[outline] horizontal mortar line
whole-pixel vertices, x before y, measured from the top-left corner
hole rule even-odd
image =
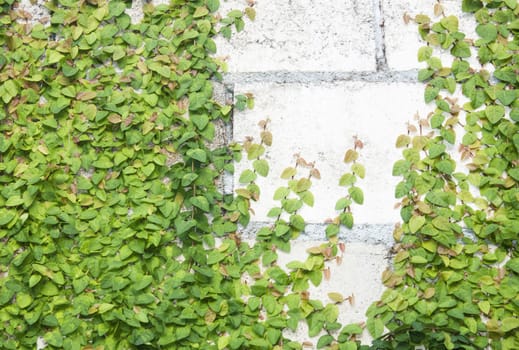
[[[346,243],[366,243],[376,245],[382,245],[390,248],[394,243],[392,235],[394,227],[394,223],[390,224],[366,224],[355,224],[352,229],[348,229],[341,227],[339,234],[339,238]],[[307,223],[305,229],[297,239],[299,241],[327,241],[325,230],[328,225],[324,223]],[[262,228],[272,226],[274,223],[270,221],[251,221],[247,227],[242,227],[240,230],[243,238],[254,238],[257,232]]]
[[[223,78],[224,84],[249,83],[306,83],[310,84],[315,83],[328,83],[348,81],[363,82],[384,82],[389,83],[393,82],[414,83],[418,82],[417,77],[418,69],[403,71],[363,71],[355,72],[351,71],[347,72],[326,72],[310,71],[306,72],[296,71],[279,71],[257,72],[237,72],[224,74]]]

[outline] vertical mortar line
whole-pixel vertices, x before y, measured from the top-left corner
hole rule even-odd
[[[378,72],[383,71],[388,71],[388,67],[386,55],[385,36],[385,28],[384,30],[385,23],[382,0],[373,0],[372,2],[373,6],[374,22],[376,58],[376,68]]]
[[[225,141],[225,145],[229,146],[232,142],[234,138],[234,111],[232,111],[228,123],[227,122],[224,129],[225,135],[224,134]],[[224,172],[223,179],[223,194],[234,194],[234,174]],[[226,102],[229,101],[234,104],[235,87],[235,83],[224,83],[224,95]]]

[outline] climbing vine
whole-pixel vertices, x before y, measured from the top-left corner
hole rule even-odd
[[[126,11],[131,2],[96,0],[57,0],[45,2],[50,16],[35,24],[14,0],[0,0],[0,184],[0,349],[177,349],[300,349],[310,344],[292,339],[290,333],[306,322],[309,337],[318,337],[315,347],[331,349],[413,349],[418,344],[430,349],[518,349],[519,265],[517,242],[519,204],[517,70],[518,7],[516,0],[498,1],[463,0],[462,7],[476,18],[478,38],[470,39],[460,32],[458,19],[445,13],[440,1],[435,5],[436,22],[423,14],[413,17],[426,44],[417,55],[427,66],[418,73],[425,86],[425,101],[436,106],[428,116],[422,117],[396,140],[404,158],[396,162],[392,174],[403,178],[396,188],[403,223],[395,228],[394,266],[382,275],[387,291],[368,309],[366,324],[340,325],[338,303],[353,303],[353,297],[329,292],[330,303],[312,299],[307,290],[329,276],[327,264],[340,261],[344,246],[337,238],[340,226],[353,227],[352,207],[365,200],[358,183],[366,174],[358,158],[364,144],[357,138],[343,160],[351,167],[338,181],[346,189],[326,230],[328,242],[308,250],[307,260],[290,262],[285,269],[278,265],[278,251],[290,251],[290,242],[306,229],[300,208],[313,205],[312,182],[321,178],[316,166],[298,155],[280,176],[287,182],[273,194],[278,204],[267,213],[273,223],[261,228],[252,242],[240,237],[240,228],[249,224],[252,202],[260,198],[257,176],[271,176],[265,151],[273,143],[268,120],[260,122],[257,136],[229,146],[215,140],[223,122],[228,124],[233,109],[253,108],[253,95],[235,96],[235,104],[217,98],[213,89],[226,64],[216,56],[215,34],[229,37],[255,17],[254,2],[244,9],[218,14],[219,0],[173,0],[170,5],[145,5],[143,21],[134,24]],[[224,191],[223,180],[241,158],[250,166],[236,177],[241,186],[232,193]],[[361,345],[358,339],[366,327],[374,338],[372,346]],[[455,59],[447,66],[434,54],[448,51]],[[477,57],[481,67],[471,67],[468,58]],[[466,101],[452,95],[461,90]]]
[[[272,142],[267,120],[260,125],[260,143],[250,140],[229,147],[214,140],[222,122],[229,122],[233,104],[216,99],[214,87],[226,63],[216,57],[215,34],[226,36],[243,29],[245,18],[255,19],[253,6],[219,15],[219,0],[172,1],[170,5],[145,5],[143,21],[134,24],[126,12],[130,2],[95,0],[81,1],[61,0],[45,2],[50,17],[35,21],[13,1],[0,1],[0,130],[0,324],[0,349],[54,349],[299,349],[303,346],[283,332],[297,329],[302,320],[308,323],[310,336],[320,335],[318,347],[330,345],[334,339],[329,333],[339,329],[337,304],[349,300],[337,293],[329,295],[333,302],[326,304],[308,297],[309,282],[317,286],[323,278],[323,267],[344,249],[336,237],[339,225],[352,226],[351,201],[362,203],[362,191],[354,185],[357,177],[364,177],[363,167],[355,162],[351,173],[340,180],[350,191],[336,206],[340,213],[329,229],[330,244],[312,248],[306,261],[290,263],[287,271],[277,265],[277,250],[290,251],[290,243],[306,226],[298,211],[304,205],[312,205],[311,181],[319,178],[319,170],[300,157],[280,175],[288,182],[275,193],[280,205],[269,212],[275,223],[260,230],[254,243],[241,239],[238,226],[246,226],[250,217],[250,202],[259,198],[256,176],[267,176],[270,167],[262,155]],[[240,174],[236,194],[226,193],[221,186],[227,173],[233,172],[233,161],[241,158],[244,152],[252,167]],[[253,106],[252,95],[235,96],[237,110]],[[353,149],[345,161],[354,162],[358,155]],[[346,332],[357,334],[362,330],[357,327]]]
[[[367,314],[372,325],[371,334],[375,337],[381,336],[385,327],[390,331],[373,343],[380,349],[413,349],[417,345],[424,345],[429,349],[519,349],[519,260],[517,244],[519,229],[519,138],[517,93],[519,9],[516,0],[500,1],[463,0],[462,9],[472,15],[477,23],[475,31],[480,38],[468,38],[461,32],[458,18],[445,13],[440,1],[435,6],[434,13],[441,18],[436,22],[426,15],[405,16],[418,24],[420,35],[427,44],[418,51],[418,59],[428,67],[419,70],[419,80],[425,83],[424,101],[435,105],[434,111],[409,125],[407,134],[397,137],[396,146],[403,149],[403,158],[394,164],[393,174],[402,178],[395,191],[400,207],[403,223],[395,228],[394,267],[383,274],[383,282],[388,287],[379,301],[371,306]],[[452,64],[445,65],[436,54],[448,52],[453,58]],[[462,96],[453,96],[460,91]]]

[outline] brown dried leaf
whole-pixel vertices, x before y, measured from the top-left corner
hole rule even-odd
[[[436,3],[434,6],[434,14],[435,16],[439,16],[443,14],[444,12],[443,6],[439,3]]]
[[[317,179],[321,179],[321,175],[318,169],[316,168],[312,168],[310,171],[310,176]]]
[[[327,268],[323,270],[323,273],[325,280],[329,281],[331,277],[331,272],[329,267],[327,267]]]
[[[409,24],[410,20],[411,22],[412,17],[406,12],[405,14],[404,12],[403,19],[403,20],[405,24]]]

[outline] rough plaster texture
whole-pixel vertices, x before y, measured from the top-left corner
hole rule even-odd
[[[295,71],[357,71],[372,70],[376,67],[373,0],[344,0],[340,1],[318,0],[255,0],[255,7],[257,14],[256,20],[247,24],[244,31],[234,36],[230,42],[224,39],[218,40],[218,56],[228,56],[229,70],[233,72],[253,72],[286,70]],[[230,9],[243,8],[246,2],[242,0],[221,1],[221,14],[225,15]]]

